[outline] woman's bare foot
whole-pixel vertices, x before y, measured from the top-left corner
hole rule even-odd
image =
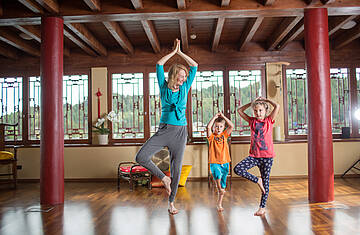
[[[263,183],[262,178],[258,178],[258,182],[257,183],[263,194],[265,194],[266,193],[264,187],[263,188]]]
[[[254,216],[261,216],[265,215],[265,208],[259,208],[258,211],[257,210],[254,214]]]
[[[179,212],[178,209],[175,208],[174,203],[175,202],[173,202],[169,203],[169,205],[168,210],[169,214],[173,215],[178,213]]]
[[[164,176],[162,180],[162,184],[163,183],[165,188],[168,195],[170,196],[171,192],[171,178],[167,176]]]

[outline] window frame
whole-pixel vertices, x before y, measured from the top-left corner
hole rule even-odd
[[[261,81],[260,79],[261,86],[261,90],[262,96],[267,97],[267,85],[266,80],[267,82],[266,75],[266,64],[260,64],[258,65],[234,65],[226,66],[225,68],[225,72],[224,81],[226,81],[226,86],[227,93],[224,94],[226,98],[225,99],[226,105],[224,106],[226,109],[226,115],[229,119],[230,117],[230,86],[229,75],[229,71],[234,70],[260,70],[261,72]],[[234,143],[242,141],[250,141],[250,136],[232,136],[231,139],[232,143]],[[237,111],[236,110],[241,107],[235,107],[235,112]]]
[[[150,107],[149,101],[150,103],[149,94],[150,94],[149,87],[149,73],[154,72],[156,69],[155,64],[153,67],[149,66],[140,67],[138,66],[130,66],[125,68],[123,67],[108,67],[107,90],[108,97],[107,98],[107,113],[112,110],[112,74],[121,73],[143,73],[143,94],[144,98],[143,102],[144,118],[143,123],[144,121],[144,138],[140,138],[134,139],[135,138],[123,139],[116,139],[112,138],[112,135],[109,135],[109,144],[116,144],[123,143],[134,144],[145,143],[150,137],[150,117],[149,113]],[[107,125],[112,133],[112,124],[107,119]]]
[[[188,126],[187,125],[188,131],[188,142],[193,143],[204,142],[206,141],[206,137],[193,137],[193,125],[192,104],[192,87],[194,83],[196,78],[195,77],[193,83],[188,93],[187,104],[186,115]],[[198,69],[197,72],[209,71],[213,72],[214,71],[222,71],[223,73],[223,85],[224,91],[223,89],[224,95],[224,112],[225,116],[229,116],[225,113],[226,108],[225,103],[226,105],[226,87],[225,87],[227,82],[225,81],[226,79],[224,71],[225,71],[224,67],[222,66],[201,66],[201,69]],[[211,120],[207,120],[206,125],[207,123]]]
[[[23,107],[22,124],[22,141],[8,141],[5,143],[12,144],[20,144],[25,146],[38,145],[40,144],[40,140],[30,140],[28,135],[29,131],[29,125],[28,127],[29,119],[29,77],[38,77],[40,76],[39,72],[31,71],[25,71],[20,74],[15,72],[5,73],[0,73],[0,77],[13,77],[15,76],[23,78],[23,85],[22,89],[23,97],[22,103]],[[91,144],[92,139],[91,114],[92,101],[91,97],[92,83],[90,69],[73,69],[69,70],[63,70],[63,76],[82,75],[88,75],[88,99],[89,97],[88,106],[88,138],[79,140],[64,140],[64,144]]]
[[[353,116],[355,109],[358,106],[357,101],[357,94],[356,87],[357,89],[356,72],[356,68],[360,68],[360,67],[353,64],[349,65],[350,64],[331,64],[329,68],[344,68],[348,69],[349,81],[349,103],[350,115],[349,119],[350,127],[350,138],[356,138],[360,137],[360,134],[358,130],[358,122]],[[283,86],[284,94],[283,98],[284,106],[284,131],[286,141],[291,140],[307,140],[307,135],[289,135],[288,128],[288,115],[287,117],[289,111],[287,105],[288,105],[287,92],[286,69],[301,69],[308,70],[304,64],[292,64],[288,66],[283,66],[282,73]],[[333,139],[341,139],[341,134],[332,134]],[[310,110],[307,111],[310,112]]]

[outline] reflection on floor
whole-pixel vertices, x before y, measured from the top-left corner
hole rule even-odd
[[[267,214],[263,217],[256,217],[252,215],[257,209],[261,193],[256,185],[244,180],[233,180],[231,187],[225,194],[224,203],[225,212],[218,213],[215,208],[216,195],[213,188],[209,188],[207,182],[187,182],[186,187],[179,188],[176,200],[176,206],[180,209],[180,213],[174,216],[169,216],[167,212],[167,199],[163,189],[155,188],[151,190],[140,186],[131,192],[125,184],[118,193],[115,182],[99,183],[77,183],[73,182],[65,184],[65,201],[64,205],[49,207],[39,207],[39,183],[21,183],[16,190],[0,188],[0,234],[6,235],[13,234],[84,234],[88,235],[101,234],[124,234],[128,235],[137,234],[152,235],[173,234],[205,235],[216,234],[272,234],[276,235],[287,234],[359,234],[360,228],[360,178],[348,178],[344,179],[335,179],[335,201],[330,203],[308,204],[307,179],[275,179],[271,181],[269,198],[267,206]]]

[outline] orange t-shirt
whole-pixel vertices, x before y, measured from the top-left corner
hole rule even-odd
[[[209,163],[223,164],[231,161],[229,151],[228,143],[227,141],[229,136],[226,130],[221,133],[222,134],[216,135],[213,133],[207,138],[209,143]]]

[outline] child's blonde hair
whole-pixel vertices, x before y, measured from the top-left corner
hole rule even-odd
[[[260,100],[256,100],[252,102],[251,106],[253,110],[255,109],[256,105],[260,105],[264,106],[266,113],[268,113],[269,106],[267,102]]]
[[[186,77],[188,77],[188,70],[184,65],[180,64],[174,64],[169,68],[168,75],[168,88],[172,88],[176,82],[176,76],[179,72],[180,70],[184,70],[186,74]]]

